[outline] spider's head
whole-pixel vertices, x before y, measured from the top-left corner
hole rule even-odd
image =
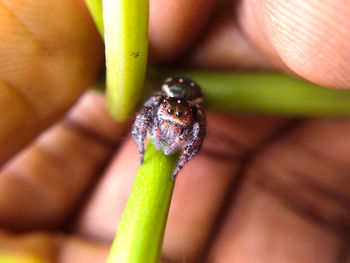
[[[158,116],[163,120],[174,122],[181,125],[190,125],[193,121],[193,117],[194,115],[193,110],[193,106],[185,100],[178,99],[176,98],[168,97],[164,99],[164,100],[160,105],[158,112]]]

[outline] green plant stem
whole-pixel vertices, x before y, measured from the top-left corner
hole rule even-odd
[[[119,121],[126,119],[134,110],[139,100],[145,79],[147,62],[148,46],[148,19],[149,5],[148,0],[103,0],[103,18],[105,34],[106,67],[107,99],[108,108],[112,116]]]
[[[145,160],[139,169],[135,180],[122,218],[120,223],[116,237],[112,246],[108,262],[111,263],[158,263],[162,246],[162,242],[174,185],[174,181],[170,178],[178,159],[178,155],[165,156],[162,151],[157,151],[154,147],[152,143],[149,143],[146,148]]]
[[[85,0],[85,2],[88,8],[98,30],[102,38],[104,38],[103,18],[102,13],[102,0]]]
[[[350,90],[340,90],[322,87],[307,81],[301,79],[278,73],[225,72],[191,71],[150,71],[150,77],[158,79],[158,86],[160,87],[160,78],[164,79],[169,76],[182,76],[191,78],[201,86],[204,92],[205,97],[205,101],[210,111],[226,113],[244,113],[265,114],[299,116],[350,116]]]

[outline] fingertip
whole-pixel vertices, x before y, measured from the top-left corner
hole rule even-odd
[[[350,30],[350,3],[339,0],[315,1],[294,1],[272,0],[264,0],[254,1],[248,0],[243,2],[240,11],[239,20],[243,31],[251,41],[264,55],[268,57],[274,62],[276,66],[283,69],[286,66],[299,75],[315,83],[326,86],[340,88],[348,88],[350,85],[350,54],[349,50]]]
[[[235,23],[232,10],[230,10],[226,7],[216,12],[211,20],[211,23],[201,40],[190,55],[187,61],[190,67],[210,69],[211,68],[215,70],[220,69],[232,70],[233,68],[237,68],[246,70],[257,69],[267,69],[271,68],[269,61],[262,56],[247,40],[239,29],[237,23]]]
[[[216,0],[176,0],[166,0],[164,1],[151,1],[150,4],[149,40],[150,44],[150,57],[153,62],[167,62],[176,59],[184,53],[195,42],[211,15]]]
[[[0,164],[6,160],[23,147],[42,131],[61,117],[91,83],[98,73],[103,61],[103,44],[93,24],[86,8],[81,0],[73,1],[65,0],[61,1],[0,1],[0,8],[0,79],[0,109],[4,117],[0,122],[0,144],[2,148],[0,155]]]

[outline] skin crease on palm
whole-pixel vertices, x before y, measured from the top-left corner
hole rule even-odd
[[[38,0],[34,1],[12,0],[0,0],[0,109],[3,114],[0,120],[0,161],[3,165],[0,171],[0,250],[37,256],[52,262],[104,262],[126,202],[139,163],[135,144],[127,134],[130,123],[117,124],[107,115],[102,94],[90,91],[83,93],[96,77],[103,64],[103,44],[91,20],[82,0]],[[275,117],[221,115],[210,113],[208,117],[208,134],[201,153],[182,170],[177,180],[164,241],[162,256],[163,262],[273,262],[326,263],[349,262],[350,196],[348,189],[350,166],[350,120],[325,118],[313,119],[291,119]],[[152,62],[170,64],[181,56],[183,64],[196,68],[215,69],[275,69],[299,76],[319,84],[335,88],[350,88],[350,2],[341,0],[307,1],[261,0],[222,1],[206,0],[152,0],[150,4],[150,58]],[[63,118],[64,114],[81,95],[78,104]]]

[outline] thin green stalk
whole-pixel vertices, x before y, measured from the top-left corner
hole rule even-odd
[[[117,120],[124,120],[132,113],[139,100],[145,79],[147,62],[148,44],[148,20],[149,4],[148,0],[103,0],[103,15],[105,35],[106,64],[107,68],[106,74],[107,82],[107,96],[108,108],[112,116]]]
[[[139,169],[135,180],[115,239],[109,256],[108,263],[159,263],[163,237],[173,190],[174,182],[171,178],[172,173],[176,165],[178,158],[177,154],[169,156],[165,156],[162,151],[158,151],[154,148],[153,144],[149,143],[146,149],[145,160]]]
[[[102,0],[85,0],[85,2],[88,8],[98,30],[103,39],[104,37],[103,18],[102,13]]]
[[[247,113],[300,116],[350,116],[350,91],[333,89],[322,87],[307,81],[279,73],[270,73],[266,72],[262,73],[218,72],[196,71],[178,71],[166,72],[158,71],[151,73],[154,76],[159,79],[160,75],[163,79],[170,75],[177,76],[185,76],[190,78],[197,82],[203,89],[205,97],[205,101],[210,111],[229,113]]]

